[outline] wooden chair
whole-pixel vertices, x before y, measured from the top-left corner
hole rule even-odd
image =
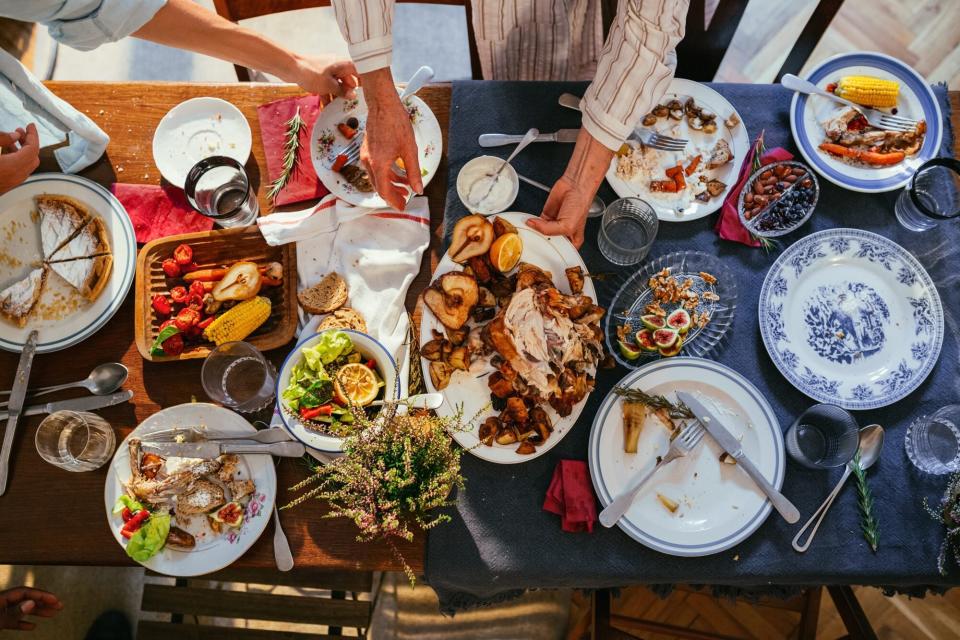
[[[218,14],[233,22],[293,10],[331,6],[330,0],[213,0]],[[473,30],[471,0],[415,0],[421,4],[434,4],[463,6],[465,10],[471,68],[473,79],[482,79],[482,73],[477,44]],[[241,82],[248,82],[252,79],[250,70],[235,64],[236,75]],[[397,0],[401,2],[413,0]]]
[[[370,599],[358,600],[357,594],[373,592],[373,574],[369,572],[342,572],[295,570],[285,573],[274,570],[227,569],[213,574],[186,579],[177,579],[175,584],[145,583],[141,606],[143,612],[162,613],[169,621],[140,620],[136,637],[140,640],[167,640],[174,638],[185,640],[305,640],[317,638],[346,638],[341,634],[342,628],[356,628],[358,637],[363,637],[369,625],[374,603]],[[303,633],[197,623],[198,617],[270,621],[306,625],[327,625],[327,634]],[[278,595],[256,591],[226,590],[210,583],[249,583],[330,590],[330,595]],[[147,576],[163,578],[158,574],[148,572]]]

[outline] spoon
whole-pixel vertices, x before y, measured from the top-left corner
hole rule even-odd
[[[539,135],[539,130],[536,128],[531,128],[528,131],[517,145],[511,154],[503,161],[495,172],[486,176],[490,181],[490,185],[483,197],[478,199],[477,202],[482,202],[489,196],[497,182],[501,173],[512,160],[527,146],[533,142]]]
[[[86,389],[94,395],[108,395],[118,390],[126,380],[128,375],[128,370],[123,364],[114,362],[102,364],[93,369],[86,379],[73,382],[31,390],[28,399],[66,389],[81,387]],[[2,391],[1,394],[9,394],[9,391]],[[7,402],[2,402],[0,406],[6,406]]]
[[[810,545],[824,517],[838,494],[853,471],[855,462],[852,460],[847,463],[845,471],[834,489],[827,497],[823,503],[799,531],[792,542],[793,548],[799,552],[805,552]],[[861,467],[865,470],[872,466],[879,458],[884,438],[884,430],[880,425],[874,424],[861,428],[859,434],[859,451]],[[815,524],[805,543],[801,544],[800,540],[803,534],[811,524]]]
[[[274,504],[273,518],[275,529],[273,542],[274,546],[275,560],[278,570],[284,572],[291,570],[294,566],[294,562],[287,538],[282,528],[280,521],[277,507]]]
[[[601,215],[606,208],[605,202],[596,194],[588,209],[588,217],[595,217]],[[518,178],[522,181],[528,184],[544,191],[550,194],[551,190],[548,186],[519,174],[518,173]]]
[[[389,401],[385,400],[378,400],[371,403],[371,406],[381,406],[385,404],[402,404],[411,408],[424,409],[434,409],[438,408],[443,404],[444,398],[442,394],[438,393],[427,393],[407,397],[402,399]]]

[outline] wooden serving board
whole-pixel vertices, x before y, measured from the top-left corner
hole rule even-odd
[[[283,265],[283,283],[278,287],[264,287],[259,294],[270,298],[272,303],[271,314],[267,321],[245,340],[263,352],[286,345],[295,335],[298,321],[296,250],[294,243],[274,247],[267,244],[257,226],[253,226],[177,235],[155,240],[145,245],[140,251],[137,258],[135,292],[135,332],[137,348],[144,359],[155,362],[164,362],[207,357],[213,348],[212,343],[189,345],[180,356],[151,355],[150,348],[159,332],[159,327],[163,320],[157,316],[151,305],[152,297],[157,294],[169,295],[170,286],[161,266],[164,259],[171,257],[174,250],[179,244],[189,244],[194,252],[194,261],[199,268],[224,267],[241,260],[252,261],[257,263],[278,262]]]

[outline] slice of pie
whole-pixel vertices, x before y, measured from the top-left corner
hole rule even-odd
[[[46,268],[38,268],[33,270],[23,279],[14,283],[0,292],[0,312],[21,327],[25,326],[29,315],[39,299],[41,294],[46,275]]]
[[[50,195],[44,195],[35,197],[35,202],[40,219],[40,229],[41,241],[44,259],[48,259],[78,234],[87,224],[91,217],[85,207],[77,201],[66,196]]]
[[[59,276],[91,302],[97,298],[109,279],[112,266],[112,256],[108,254],[99,256],[74,259],[66,261],[49,263],[49,267]]]
[[[87,223],[69,241],[47,257],[47,262],[52,263],[109,255],[110,249],[108,237],[102,220],[98,217],[91,217]]]

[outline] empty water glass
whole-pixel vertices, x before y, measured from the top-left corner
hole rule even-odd
[[[192,167],[187,176],[184,189],[188,201],[193,208],[204,216],[211,218],[219,225],[226,228],[252,225],[260,212],[257,198],[242,164],[235,159],[224,156],[211,156],[200,161]]]
[[[900,194],[895,205],[896,216],[901,225],[909,230],[917,232],[925,231],[935,227],[945,220],[956,219],[960,214],[960,161],[952,158],[934,158],[921,165]]]
[[[599,249],[606,259],[615,264],[623,266],[638,263],[646,257],[656,237],[658,229],[658,218],[655,210],[646,202],[638,198],[623,198],[615,201],[608,206],[603,214],[598,240]]]
[[[843,466],[853,458],[859,446],[859,427],[852,414],[838,406],[827,404],[817,404],[808,409],[796,419],[787,432],[785,438],[785,446],[791,457],[801,465],[814,469],[825,469]]]
[[[960,471],[960,405],[947,405],[930,415],[920,417],[911,424],[906,431],[905,442],[906,453],[911,462],[922,472],[939,475]]]
[[[264,408],[273,401],[275,393],[276,370],[260,351],[248,343],[238,341],[225,343],[212,351],[204,362],[201,373],[201,382],[210,399],[226,407],[242,412],[254,412]]]
[[[43,460],[62,469],[73,472],[91,471],[97,469],[111,459],[115,449],[116,441],[113,429],[107,421],[94,413],[62,410],[49,415],[40,423],[35,436],[35,445],[38,453]]]

